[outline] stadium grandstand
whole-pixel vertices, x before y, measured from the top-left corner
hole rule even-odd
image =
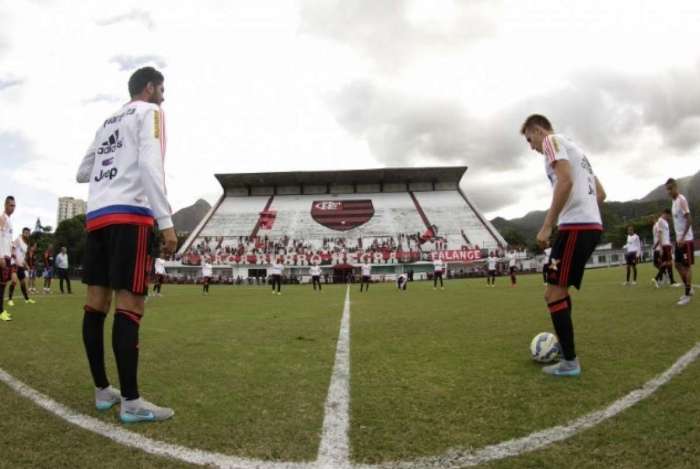
[[[373,274],[392,277],[408,269],[418,273],[427,272],[436,256],[454,266],[465,265],[481,259],[491,250],[505,248],[505,241],[460,188],[459,183],[468,168],[461,166],[333,171],[224,174],[216,174],[224,193],[183,244],[174,260],[168,263],[169,272],[186,272],[207,259],[214,265],[215,273],[242,278],[263,275],[275,255],[292,273],[304,278],[310,264],[319,264],[336,275],[366,262],[373,264]]]

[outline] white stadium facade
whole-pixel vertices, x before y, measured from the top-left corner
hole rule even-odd
[[[326,277],[343,278],[366,261],[373,265],[373,276],[390,280],[403,271],[410,271],[420,278],[432,270],[432,263],[436,256],[447,262],[451,270],[462,269],[486,256],[488,251],[505,249],[506,242],[461,189],[459,183],[468,168],[458,167],[395,168],[337,171],[219,174],[215,175],[224,190],[222,195],[180,248],[175,261],[168,262],[168,271],[177,275],[197,275],[197,267],[206,259],[214,266],[214,275],[226,280],[263,277],[274,258],[285,265],[287,275],[301,281],[307,281],[309,265],[320,264]]]

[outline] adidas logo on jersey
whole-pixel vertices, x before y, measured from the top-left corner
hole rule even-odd
[[[97,154],[107,154],[112,153],[123,146],[122,140],[119,139],[119,130],[117,129],[109,136],[108,140],[104,141],[101,145],[97,150]]]

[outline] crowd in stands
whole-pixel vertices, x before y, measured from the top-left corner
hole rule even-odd
[[[360,238],[348,238],[344,237],[324,238],[313,240],[305,240],[293,239],[285,235],[276,239],[265,236],[252,237],[248,236],[228,237],[199,237],[184,254],[176,256],[174,260],[179,260],[186,264],[197,264],[200,257],[213,258],[231,256],[274,255],[303,254],[309,256],[316,254],[323,255],[329,255],[341,253],[356,253],[360,252],[368,254],[393,252],[398,251],[432,252],[453,249],[478,249],[478,247],[466,244],[456,247],[451,247],[446,238],[435,235],[430,230],[425,233],[400,233],[394,236],[384,236]]]

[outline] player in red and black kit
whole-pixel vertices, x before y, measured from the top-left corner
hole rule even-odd
[[[522,126],[521,131],[531,148],[544,156],[545,171],[553,189],[553,199],[537,238],[538,244],[543,248],[549,245],[554,225],[558,223],[558,234],[552,245],[545,297],[552,321],[562,349],[563,359],[557,364],[542,368],[545,373],[555,376],[578,376],[581,372],[579,361],[576,357],[572,316],[572,302],[568,291],[571,286],[580,289],[586,264],[600,239],[603,230],[599,206],[605,198],[604,189],[595,175],[588,159],[580,147],[566,137],[555,133],[549,120],[544,116],[535,114],[528,117]]]
[[[53,247],[50,243],[43,255],[44,266],[43,277],[43,293],[47,294],[51,294],[51,281],[53,276],[54,262],[54,258]]]

